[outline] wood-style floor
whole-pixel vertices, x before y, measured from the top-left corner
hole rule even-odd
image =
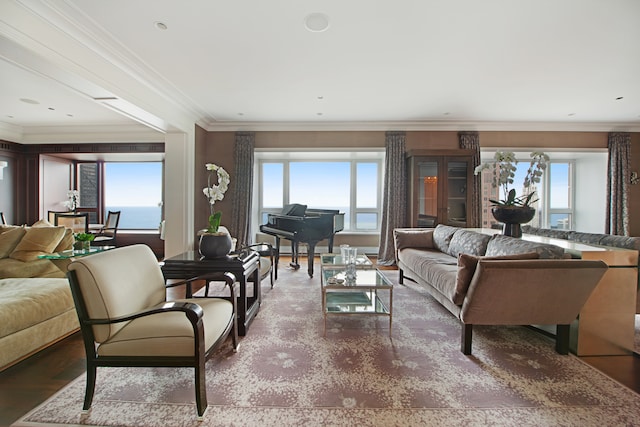
[[[81,336],[78,332],[51,346],[0,373],[0,426],[9,426],[23,415],[47,399],[70,382],[85,372],[84,349]],[[628,356],[613,356],[581,357],[582,360],[598,369],[636,392],[640,394],[640,356],[636,354]],[[168,298],[181,298],[180,291],[172,290]],[[285,259],[281,260],[285,266],[289,261]]]

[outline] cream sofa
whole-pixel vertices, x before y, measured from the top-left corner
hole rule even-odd
[[[472,332],[473,325],[557,325],[556,340],[556,350],[563,355],[569,352],[569,326],[574,320],[607,268],[604,262],[572,259],[564,255],[563,249],[552,245],[532,242],[501,235],[487,235],[457,227],[440,225],[431,229],[394,229],[394,235],[397,264],[399,268],[401,285],[407,277],[422,287],[462,322],[461,349],[464,354],[471,354]]]
[[[53,261],[45,259],[38,259],[38,255],[72,249],[73,237],[71,230],[60,227],[54,227],[45,221],[40,221],[31,227],[0,226],[0,370],[7,368],[30,355],[76,331],[79,326],[66,275],[66,267],[70,261]]]

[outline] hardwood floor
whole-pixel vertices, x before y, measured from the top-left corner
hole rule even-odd
[[[84,349],[81,336],[78,332],[0,373],[0,426],[9,426],[23,415],[43,402],[85,371]],[[640,394],[640,356],[636,354],[628,356],[613,356],[581,357],[582,360],[603,372],[634,391]],[[181,298],[185,296],[175,287],[169,294],[169,298]]]

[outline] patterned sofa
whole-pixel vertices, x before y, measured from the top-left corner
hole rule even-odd
[[[40,221],[30,227],[0,226],[0,371],[4,369],[77,330],[79,326],[68,282],[65,275],[68,261],[54,261],[37,258],[42,254],[71,249],[73,244],[73,236],[71,230],[63,227],[54,227],[46,221]]]
[[[630,249],[640,251],[640,237],[635,237],[605,234],[591,233],[563,230],[539,228],[526,225],[521,227],[524,233],[578,242],[592,245],[614,247],[626,249]],[[639,273],[636,298],[636,313],[640,315],[640,275]],[[640,268],[640,257],[638,267]]]
[[[464,354],[471,354],[472,329],[474,325],[556,325],[556,350],[564,355],[569,351],[569,326],[576,317],[607,268],[605,262],[573,259],[564,254],[564,250],[557,246],[527,241],[498,234],[490,235],[455,227],[440,225],[430,229],[394,229],[396,261],[400,271],[400,284],[408,278],[425,289],[439,302],[462,321],[461,349]]]

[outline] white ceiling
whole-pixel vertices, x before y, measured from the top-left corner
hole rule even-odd
[[[160,123],[156,128],[180,127],[174,112],[208,129],[334,129],[347,128],[464,129],[640,130],[640,0],[481,0],[401,0],[373,2],[369,0],[255,0],[233,1],[205,0],[107,0],[3,0],[0,12],[0,125],[19,127],[25,135],[42,126],[130,125],[135,123],[93,99],[112,96],[127,101],[128,108],[119,109],[138,119],[148,113],[145,123]],[[310,13],[324,13],[330,21],[325,32],[309,32],[303,22]],[[37,105],[22,103],[21,97],[40,101]],[[157,29],[156,22],[165,23],[167,30]]]

